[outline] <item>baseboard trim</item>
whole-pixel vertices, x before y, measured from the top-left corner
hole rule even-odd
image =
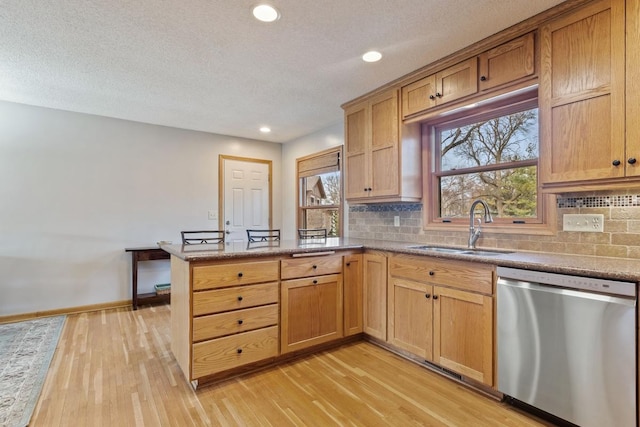
[[[10,323],[38,318],[60,315],[76,314],[78,313],[89,312],[122,307],[127,306],[131,306],[132,302],[131,300],[125,300],[121,301],[117,301],[113,302],[80,306],[49,310],[5,316],[0,316],[0,324],[5,323]]]

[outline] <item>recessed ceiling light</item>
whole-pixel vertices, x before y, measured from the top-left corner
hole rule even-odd
[[[362,57],[362,59],[366,62],[375,62],[379,61],[382,57],[382,53],[375,51],[370,51],[365,53]]]
[[[275,21],[280,18],[280,14],[277,9],[269,5],[263,4],[253,7],[253,14],[255,18],[263,22],[271,22]]]
[[[264,126],[259,129],[261,131],[259,132],[266,133],[270,133],[271,131],[272,130],[268,127]]]

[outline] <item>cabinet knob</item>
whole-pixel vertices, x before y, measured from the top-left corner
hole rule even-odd
[[[240,278],[244,277],[243,276],[243,273],[241,272],[239,272],[237,276]]]
[[[436,300],[438,299],[438,296],[437,295],[433,295],[433,299]]]
[[[314,270],[317,269],[317,265],[312,265],[312,267]]]
[[[363,191],[365,191],[365,192],[369,190],[366,188],[364,188]]]
[[[636,162],[636,158],[631,157],[631,158],[628,159],[628,163],[631,164],[635,164]]]
[[[425,298],[429,299],[431,296],[431,294],[427,293],[426,295],[425,293]]]
[[[241,319],[240,319],[236,322],[240,325],[244,324],[243,323],[243,320]]]
[[[433,271],[429,271],[429,275],[432,276],[436,275],[435,274],[435,272]]]
[[[370,192],[371,190],[372,192],[372,187],[371,189],[370,187],[366,190]]]
[[[238,348],[237,351],[238,354],[240,354],[244,351],[240,348]]]
[[[434,95],[430,95],[429,98],[429,99],[434,100],[435,100],[435,96]]]
[[[238,296],[237,299],[238,301],[242,301],[243,299],[243,297],[242,296]]]
[[[482,81],[486,81],[487,79],[487,77],[483,75],[483,76],[480,77],[481,82]]]
[[[348,262],[345,264],[348,268],[350,266],[350,262]]]
[[[619,166],[621,164],[620,160],[616,159],[612,162],[613,167],[614,166]]]
[[[317,280],[313,280],[313,282],[312,282],[314,285],[318,283],[318,281]]]
[[[436,97],[441,98],[442,96],[442,94],[438,92],[435,93]]]

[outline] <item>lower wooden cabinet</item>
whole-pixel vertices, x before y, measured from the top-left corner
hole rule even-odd
[[[460,374],[490,386],[494,386],[493,379],[493,297],[439,286],[434,288],[432,300],[434,317],[433,324],[433,362]]]
[[[363,295],[364,305],[363,310],[364,328],[364,332],[373,337],[387,341],[387,258],[385,254],[369,253],[365,253],[363,257]]]
[[[198,378],[272,357],[278,356],[278,325],[270,327],[224,337],[193,344],[192,377]]]
[[[286,353],[337,339],[343,337],[343,311],[342,278],[341,274],[328,275],[292,280],[281,281],[281,353]]]
[[[393,345],[490,387],[494,385],[493,330],[494,321],[493,298],[493,268],[486,265],[467,262],[398,255],[391,255],[389,259],[389,269],[388,304],[389,308],[388,329],[388,342]]]
[[[344,257],[343,278],[343,302],[344,308],[343,312],[344,324],[344,335],[348,336],[363,332],[363,254],[352,254]]]
[[[405,279],[389,277],[389,298],[388,340],[390,344],[431,361],[433,360],[433,306],[432,301],[433,287],[427,284]]]

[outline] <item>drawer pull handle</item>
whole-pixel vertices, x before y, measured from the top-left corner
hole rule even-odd
[[[433,299],[436,300],[438,299],[438,296],[437,295],[433,295]]]
[[[433,271],[429,271],[429,275],[432,276],[436,275],[435,274],[435,272]]]
[[[240,354],[244,351],[240,348],[238,348],[237,351],[238,354]]]
[[[237,299],[238,301],[242,301],[243,299],[243,297],[242,296],[238,296]]]
[[[240,319],[236,322],[240,325],[244,324],[243,323],[243,320],[241,319]]]
[[[243,273],[241,272],[239,272],[238,275],[239,278],[242,278],[243,277]]]
[[[314,285],[318,283],[318,280],[313,280],[313,282],[312,282]]]

